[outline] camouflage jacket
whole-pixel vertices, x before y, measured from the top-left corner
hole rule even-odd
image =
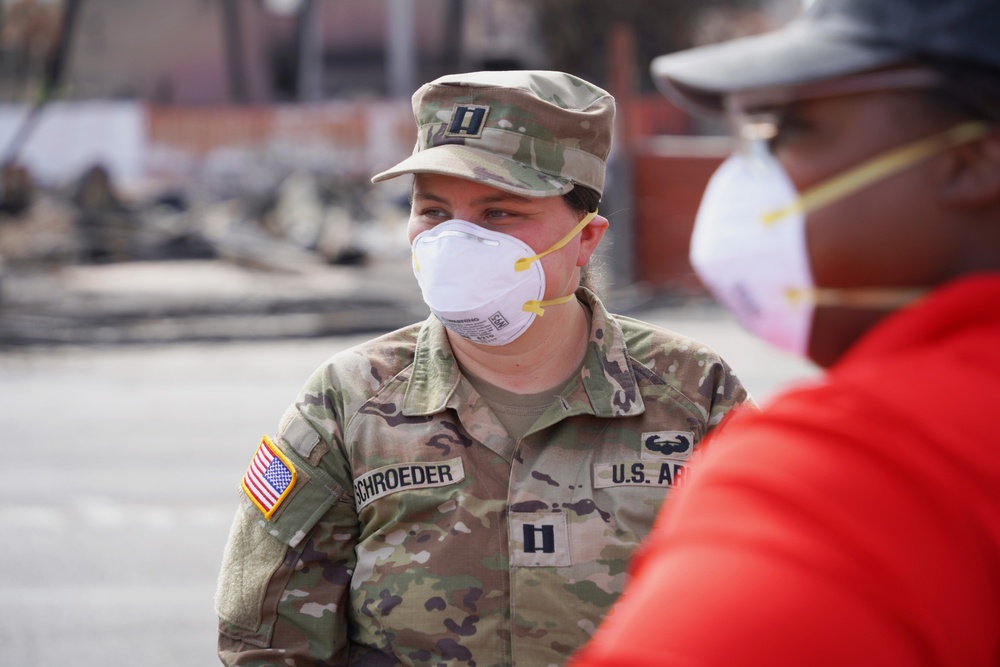
[[[228,665],[558,665],[586,641],[625,585],[627,560],[649,531],[663,499],[682,477],[691,451],[726,412],[749,397],[724,361],[697,342],[636,320],[610,315],[592,293],[577,292],[593,309],[591,337],[582,370],[521,440],[514,442],[460,371],[441,324],[433,317],[336,355],[316,371],[282,420],[276,439],[265,438],[244,480],[245,502],[238,512],[227,545],[216,603],[220,619],[220,656]],[[261,479],[269,480],[270,489],[258,490]]]

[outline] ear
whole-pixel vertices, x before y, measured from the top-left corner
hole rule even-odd
[[[581,267],[587,264],[598,246],[609,226],[609,221],[601,215],[596,215],[582,230],[580,235],[581,241],[576,266]]]
[[[949,165],[949,177],[942,191],[943,201],[945,205],[957,208],[977,208],[1000,203],[1000,132],[994,131],[980,140],[952,149],[951,153],[952,161]]]

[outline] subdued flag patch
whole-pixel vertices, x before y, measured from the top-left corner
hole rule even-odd
[[[262,439],[242,481],[241,485],[250,500],[254,503],[267,519],[271,517],[294,487],[297,475],[294,465],[284,456],[266,434]]]

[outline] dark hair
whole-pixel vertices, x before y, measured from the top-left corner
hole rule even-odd
[[[563,199],[572,209],[581,213],[588,213],[597,210],[601,197],[598,192],[588,187],[576,184],[568,193],[563,195]],[[603,267],[598,259],[592,256],[589,262],[581,268],[580,286],[585,288],[594,293],[599,295],[598,284],[602,279],[602,271]]]
[[[562,196],[565,202],[573,209],[584,213],[588,213],[597,210],[601,195],[596,191],[588,187],[576,184],[574,188]]]

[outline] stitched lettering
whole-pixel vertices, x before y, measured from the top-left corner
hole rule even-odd
[[[664,487],[675,487],[681,484],[687,471],[686,462],[663,458],[656,460],[604,463],[596,463],[593,467],[593,479],[594,487],[600,489],[621,486],[643,486],[651,488]]]
[[[355,479],[354,484],[356,505],[359,511],[378,498],[407,489],[418,489],[439,487],[456,483],[464,479],[464,469],[460,457],[443,463],[435,462],[431,463],[411,462],[389,465],[367,472]]]

